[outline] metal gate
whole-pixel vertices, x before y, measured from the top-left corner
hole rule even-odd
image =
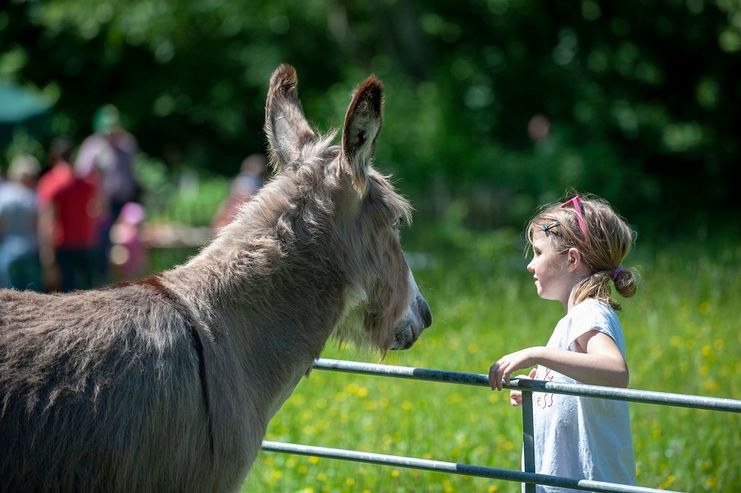
[[[526,493],[534,492],[536,484],[599,492],[620,492],[633,493],[669,491],[643,487],[576,478],[569,478],[535,473],[534,467],[534,453],[532,392],[542,392],[682,407],[741,413],[741,400],[730,399],[577,384],[566,384],[525,379],[513,379],[505,388],[522,390],[523,448],[523,471],[518,471],[474,465],[357,451],[269,441],[263,441],[262,450],[313,456],[465,475],[525,483]],[[317,359],[312,366],[316,369],[428,381],[489,387],[488,376],[481,374],[476,374],[328,359]]]

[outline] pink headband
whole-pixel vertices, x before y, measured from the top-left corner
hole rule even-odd
[[[615,268],[612,273],[612,277],[613,281],[616,281],[620,273],[623,272],[624,269],[620,266],[619,266]]]
[[[589,234],[584,216],[584,208],[581,199],[580,195],[575,195],[574,197],[561,204],[560,207],[564,208],[570,205],[572,206],[575,212],[577,219],[578,224],[583,236],[584,241],[588,247],[590,244]]]

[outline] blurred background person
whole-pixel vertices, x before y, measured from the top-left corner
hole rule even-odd
[[[264,155],[260,154],[251,154],[242,161],[240,173],[233,180],[230,187],[230,191],[228,196],[220,206],[212,222],[212,230],[216,231],[232,221],[238,210],[240,205],[252,199],[264,184],[267,165],[267,161]]]
[[[37,192],[39,197],[40,217],[40,226],[39,235],[41,260],[48,289],[66,291],[89,288],[95,285],[93,254],[96,244],[95,225],[100,215],[99,204],[96,200],[96,191],[92,184],[75,173],[70,164],[72,144],[68,139],[58,138],[52,142],[48,158],[50,169],[39,181]]]
[[[134,175],[133,164],[138,148],[137,139],[123,128],[118,110],[114,105],[106,104],[97,110],[93,119],[93,133],[82,142],[75,161],[75,172],[96,188],[98,195],[97,199],[101,209],[101,213],[96,224],[97,245],[94,253],[96,284],[102,284],[108,281],[109,264],[111,245],[110,234],[111,228],[126,203],[139,201],[140,189]]]
[[[35,187],[40,170],[40,165],[37,159],[30,155],[25,154],[14,157],[9,167],[7,182],[0,183],[0,287],[7,288],[28,289],[39,291],[43,290],[42,272],[39,257],[38,228],[39,213]]]
[[[142,238],[142,226],[146,216],[144,207],[140,204],[135,202],[129,202],[124,205],[116,221],[111,228],[111,237],[112,245],[110,258],[116,274],[119,278],[129,280],[141,277],[145,272],[148,266],[148,259],[146,246]]]

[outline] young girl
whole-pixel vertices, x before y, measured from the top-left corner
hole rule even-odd
[[[507,384],[513,371],[538,365],[529,372],[529,378],[555,382],[627,387],[629,374],[625,359],[625,342],[620,321],[616,313],[621,307],[611,296],[611,282],[621,296],[628,297],[635,293],[636,275],[620,264],[630,250],[634,237],[632,230],[607,202],[594,196],[586,198],[577,195],[565,202],[547,205],[528,223],[526,234],[534,255],[527,268],[533,275],[538,296],[544,299],[561,301],[566,315],[557,324],[546,347],[529,347],[502,357],[489,368],[489,381],[492,389],[501,390],[503,379]],[[535,460],[536,473],[630,484],[635,484],[635,464],[627,402],[544,393],[533,393]],[[512,390],[510,397],[513,406],[521,405],[521,392]],[[539,492],[565,490],[538,485]]]

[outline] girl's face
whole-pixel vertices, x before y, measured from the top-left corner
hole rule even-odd
[[[533,257],[526,269],[533,274],[538,296],[543,299],[561,301],[566,308],[573,284],[572,277],[568,269],[569,255],[565,252],[557,251],[551,239],[542,231],[536,231],[533,236],[532,244],[533,250]]]

